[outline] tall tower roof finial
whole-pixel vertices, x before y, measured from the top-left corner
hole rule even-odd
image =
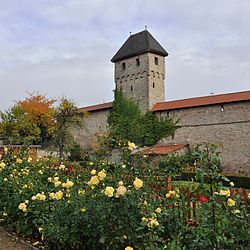
[[[145,30],[147,30],[147,25],[145,25]]]

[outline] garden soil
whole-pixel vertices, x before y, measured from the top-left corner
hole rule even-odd
[[[35,248],[33,248],[28,246],[26,243],[22,242],[17,238],[15,236],[8,233],[2,228],[0,226],[0,250],[30,250]]]

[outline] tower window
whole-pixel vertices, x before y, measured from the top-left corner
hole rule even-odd
[[[132,84],[130,90],[131,88],[131,93],[133,91],[133,87]]]
[[[122,64],[122,69],[125,70],[126,69],[126,65],[124,61]]]
[[[159,61],[158,63],[158,57],[156,57],[154,58],[155,64],[156,65],[158,65]]]
[[[153,88],[155,88],[155,83],[153,81]]]
[[[139,66],[140,66],[140,61],[138,57],[136,60],[136,65]]]

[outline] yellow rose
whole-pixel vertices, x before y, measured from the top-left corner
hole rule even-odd
[[[159,223],[156,219],[150,218],[148,224],[146,225],[150,228],[153,228],[159,226]]]
[[[161,208],[158,207],[155,211],[157,213],[161,213]]]
[[[233,187],[234,187],[235,183],[234,185],[234,182],[230,182],[230,186]]]
[[[85,194],[85,190],[78,190],[78,195],[80,195]]]
[[[54,181],[54,186],[57,187],[60,185],[61,185],[61,181],[56,181],[55,183]]]
[[[86,208],[81,208],[80,210],[83,214],[86,210]]]
[[[68,188],[68,189],[72,187],[74,184],[73,182],[68,180],[66,184],[66,188]]]
[[[53,193],[49,193],[49,197],[52,199],[55,199],[55,194]]]
[[[8,151],[8,148],[6,147],[4,147],[4,149],[5,155]]]
[[[250,191],[248,194],[248,199],[250,199]]]
[[[94,168],[91,172],[91,175],[95,175],[96,174],[96,170]]]
[[[227,190],[220,190],[220,193],[218,194],[225,196],[230,196],[230,190],[229,189]]]
[[[119,181],[118,184],[118,186],[123,186],[123,181]]]
[[[21,164],[22,163],[22,159],[18,158],[16,159],[16,163],[20,163]]]
[[[109,197],[112,197],[114,192],[114,188],[110,186],[106,187],[104,194]]]
[[[237,209],[232,212],[235,214],[240,214],[240,210]]]
[[[24,203],[20,203],[18,207],[18,208],[24,212],[28,211],[27,210],[27,205]]]
[[[32,162],[32,158],[30,157],[28,157],[27,162],[30,163]]]
[[[43,174],[43,171],[41,170],[38,171],[39,174]]]
[[[48,177],[47,180],[48,182],[52,182],[52,178],[50,177]]]
[[[127,250],[133,250],[133,248],[129,246],[128,246],[124,249]]]
[[[140,179],[136,178],[134,182],[133,183],[134,187],[138,190],[139,189],[143,186],[143,181]]]
[[[7,165],[3,162],[1,162],[0,165],[1,168],[5,168],[6,166]]]
[[[100,184],[99,183],[99,179],[97,175],[94,175],[94,177],[93,175],[88,183],[89,186],[96,185]]]
[[[99,176],[100,180],[102,180],[106,177],[106,173],[105,170],[100,171],[98,174],[98,178]]]
[[[54,177],[54,182],[57,182],[59,179],[59,177]]]
[[[120,196],[124,196],[126,192],[127,191],[125,186],[119,186],[116,190],[117,195]]]
[[[39,200],[44,201],[46,200],[46,196],[43,194],[41,195]]]
[[[59,167],[60,170],[64,170],[65,169],[65,165],[61,164]]]
[[[61,191],[59,191],[55,193],[55,199],[58,200],[62,199],[63,195],[63,192]]]
[[[227,205],[230,206],[235,206],[235,202],[236,203],[233,199],[229,198],[227,201]]]
[[[128,150],[129,148],[132,152],[136,147],[134,143],[129,141],[128,144]]]

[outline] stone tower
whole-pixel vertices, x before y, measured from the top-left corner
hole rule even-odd
[[[148,31],[145,30],[130,36],[114,56],[111,60],[115,65],[115,78],[116,88],[121,88],[126,97],[132,99],[139,104],[141,110],[145,112],[152,108],[155,103],[165,101],[164,87],[165,71],[165,58],[168,54],[164,49]]]

